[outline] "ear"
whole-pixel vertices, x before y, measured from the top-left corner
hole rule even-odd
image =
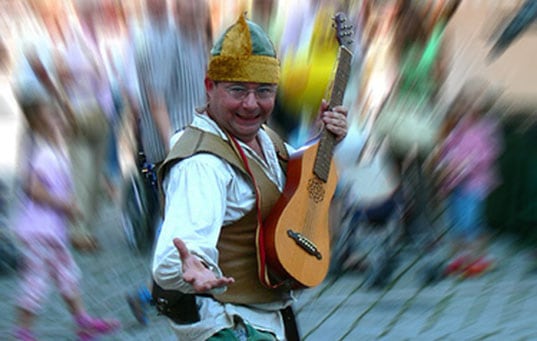
[[[213,91],[216,86],[216,85],[215,81],[207,77],[205,77],[205,80],[204,80],[206,92],[208,93],[212,91]]]

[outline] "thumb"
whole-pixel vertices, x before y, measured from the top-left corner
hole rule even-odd
[[[319,111],[323,112],[327,110],[329,106],[328,102],[323,98],[321,102],[321,106],[320,108],[321,110]]]
[[[173,241],[174,247],[178,250],[181,260],[187,259],[190,254],[190,253],[185,243],[179,238],[174,238]]]

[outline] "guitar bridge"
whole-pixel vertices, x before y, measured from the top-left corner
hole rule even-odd
[[[296,243],[299,246],[303,249],[308,253],[314,256],[318,259],[322,259],[322,256],[315,244],[298,232],[295,232],[290,229],[287,232],[288,236],[292,238]]]

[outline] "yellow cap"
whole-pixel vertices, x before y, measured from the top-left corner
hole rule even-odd
[[[268,36],[260,26],[246,19],[245,14],[239,17],[236,23],[229,27],[221,37],[216,42],[211,51],[207,74],[210,79],[217,81],[242,82],[269,83],[274,84],[278,83],[280,76],[280,64],[274,47],[272,42]]]

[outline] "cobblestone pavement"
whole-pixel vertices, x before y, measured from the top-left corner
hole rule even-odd
[[[133,252],[126,243],[120,223],[120,218],[118,213],[108,201],[103,208],[103,213],[96,220],[96,230],[101,246],[101,250],[94,254],[82,254],[73,252],[78,265],[82,271],[82,296],[89,312],[95,315],[106,317],[114,317],[120,320],[122,324],[122,329],[114,335],[101,338],[105,340],[175,340],[165,319],[155,314],[150,314],[150,323],[148,327],[144,327],[137,323],[130,311],[124,296],[129,292],[133,292],[139,286],[149,282],[149,257]],[[56,289],[53,289],[47,303],[37,321],[35,332],[40,340],[75,340],[74,324]],[[3,317],[0,321],[0,340],[11,332],[14,317],[13,304],[13,298],[9,293],[15,293],[16,275],[0,276],[0,309]]]
[[[493,251],[500,261],[496,270],[480,278],[465,280],[445,279],[433,285],[424,286],[420,284],[417,268],[428,259],[408,250],[402,257],[395,274],[395,281],[384,289],[378,290],[367,289],[361,274],[350,274],[337,278],[330,277],[319,287],[306,290],[300,295],[295,308],[304,340],[537,340],[537,315],[534,310],[537,305],[537,274],[530,273],[531,264],[528,252],[517,246],[513,239],[502,237],[494,240]],[[174,340],[166,320],[152,312],[149,325],[145,327],[138,324],[131,314],[125,300],[125,294],[149,280],[149,257],[136,254],[127,246],[120,224],[118,212],[107,202],[100,217],[96,217],[97,234],[102,244],[101,251],[93,255],[74,254],[83,273],[82,290],[84,300],[90,312],[100,316],[116,317],[122,321],[122,329],[113,335],[102,340]],[[52,290],[50,298],[38,320],[35,330],[40,340],[74,340],[73,323],[57,292]],[[0,340],[9,339],[14,317],[13,300],[16,278],[13,274],[0,276]]]

